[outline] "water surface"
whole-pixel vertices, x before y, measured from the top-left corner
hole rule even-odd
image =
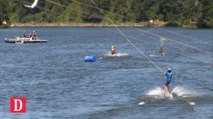
[[[175,119],[183,118],[196,119],[209,119],[213,117],[213,56],[207,52],[213,53],[213,33],[212,29],[194,29],[172,28],[162,28],[183,35],[176,35],[160,29],[154,28],[140,28],[140,29],[201,49],[206,51],[204,52],[189,48],[170,41],[165,41],[165,56],[162,57],[158,55],[159,47],[159,38],[154,37],[144,33],[136,31],[134,28],[120,28],[130,39],[134,45],[165,71],[170,66],[173,70],[173,81],[170,88],[179,95],[173,99],[162,97],[159,92],[161,92],[165,81],[164,75],[148,61],[123,38],[115,28],[79,28],[59,27],[49,28],[22,28],[0,29],[0,56],[1,60],[0,65],[0,118],[13,119],[13,118],[28,119],[96,119],[148,119],[150,118],[161,119],[165,117]],[[11,38],[17,36],[21,36],[21,32],[25,29],[28,33],[34,30],[38,32],[38,38],[48,40],[47,44],[10,44],[4,43],[4,37]],[[23,114],[10,114],[9,99],[15,96],[27,97],[27,113]],[[117,57],[111,57],[108,55],[112,44],[116,46],[118,51],[121,55]],[[97,56],[97,61],[92,63],[83,62],[86,55],[93,55]],[[144,101],[142,106],[137,104]],[[194,101],[195,105],[189,103]]]

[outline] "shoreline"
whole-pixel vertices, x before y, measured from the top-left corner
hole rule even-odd
[[[114,25],[113,24],[99,23],[14,23],[10,26],[13,27],[114,27]],[[142,23],[125,23],[115,24],[116,26],[121,27],[141,27],[156,26],[162,26],[164,25],[149,24],[148,22],[144,22]]]
[[[125,23],[118,23],[114,24],[102,23],[13,23],[10,25],[6,25],[9,26],[5,28],[20,27],[85,27],[87,28],[92,27],[96,28],[109,27],[115,27],[115,25],[118,27],[179,27],[193,29],[200,28],[202,27],[198,27],[194,24],[195,25],[181,25],[183,26],[177,25],[173,25],[169,24],[166,22],[156,22],[152,23],[148,22],[144,22],[136,23],[129,22]]]

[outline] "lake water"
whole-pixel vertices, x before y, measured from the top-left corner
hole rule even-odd
[[[162,96],[163,88],[165,81],[165,76],[148,61],[131,45],[123,38],[115,28],[90,28],[48,27],[46,28],[22,28],[0,29],[0,91],[0,118],[3,119],[98,119],[158,119],[166,118],[175,119],[213,119],[213,29],[205,29],[163,28],[169,31],[156,28],[137,28],[150,33],[156,34],[179,42],[166,41],[164,46],[165,56],[158,55],[160,42],[159,39],[148,34],[139,31],[134,28],[120,28],[126,34],[134,45],[160,67],[164,70],[172,66],[173,78],[171,85],[171,91],[177,95],[172,98]],[[13,38],[16,36],[20,36],[23,30],[30,32],[34,30],[38,33],[38,38],[48,40],[47,44],[8,44],[4,42],[4,38]],[[10,97],[27,97],[27,112],[23,114],[14,114],[10,113]],[[90,62],[84,62],[84,57],[88,55],[93,55],[97,57],[97,61],[92,63]],[[116,46],[117,52],[121,55],[112,57],[109,55],[112,44]]]

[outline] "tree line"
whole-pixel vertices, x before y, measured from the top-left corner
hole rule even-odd
[[[188,25],[195,25],[199,27],[209,27],[213,28],[213,2],[210,0],[93,0],[96,4],[104,12],[102,12],[89,0],[40,0],[36,8],[32,9],[24,7],[24,4],[32,4],[34,0],[0,0],[0,26],[3,21],[21,23],[84,23],[110,23],[107,17],[114,21],[114,23],[135,23],[146,22],[152,20],[167,22],[168,25],[175,25],[179,26]]]

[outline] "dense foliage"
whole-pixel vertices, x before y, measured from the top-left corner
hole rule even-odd
[[[94,0],[98,7],[100,7],[104,13],[104,14],[89,0],[39,0],[38,6],[36,8],[32,9],[24,7],[24,4],[32,4],[34,0],[0,0],[0,23],[5,20],[10,22],[33,23],[68,23],[72,22],[79,23],[109,23],[108,18],[112,19],[115,23],[136,22],[145,22],[151,19],[159,21],[164,21],[170,24],[177,25],[188,25],[192,24],[196,25],[200,27],[213,27],[213,4],[212,0]]]

